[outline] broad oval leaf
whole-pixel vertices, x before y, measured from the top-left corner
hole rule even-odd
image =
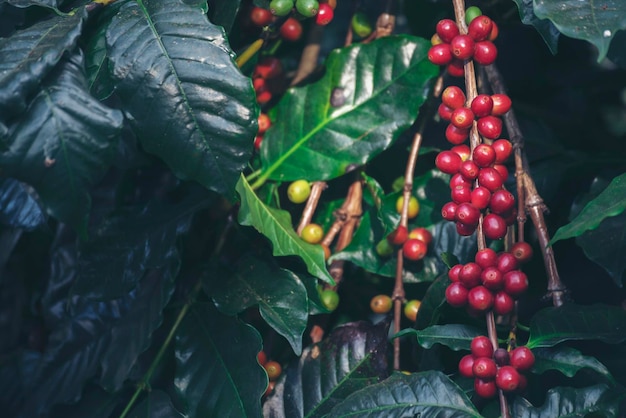
[[[81,232],[85,232],[91,199],[89,193],[90,187],[103,176],[114,158],[123,120],[121,112],[106,107],[89,95],[84,74],[82,54],[75,54],[72,58],[59,65],[30,104],[26,112],[11,129],[9,134],[10,148],[0,154],[0,165],[5,173],[33,186],[52,215],[76,228]]]
[[[530,336],[526,345],[530,348],[545,347],[551,347],[561,342],[569,340],[599,340],[609,343],[619,343],[626,340],[626,311],[618,307],[599,304],[586,306],[571,304],[566,304],[556,308],[546,308],[540,311],[532,317],[530,325]]]
[[[224,316],[207,303],[196,303],[189,310],[176,335],[176,353],[177,369],[174,383],[177,391],[185,404],[187,416],[194,417],[230,417],[234,418],[261,417],[261,398],[267,385],[267,376],[255,358],[262,347],[261,337],[254,328],[232,317]]]
[[[44,78],[61,59],[64,53],[73,49],[82,30],[82,26],[86,16],[85,10],[81,8],[75,13],[68,16],[56,16],[33,25],[26,29],[15,32],[10,38],[0,38],[0,122],[6,122],[8,118],[21,112],[28,106],[27,102]]]
[[[621,0],[605,0],[601,1],[589,0],[534,0],[534,13],[541,19],[550,19],[562,33],[573,38],[585,40],[595,45],[599,51],[598,61],[604,60],[611,41],[619,29],[626,29],[626,3]]]
[[[374,325],[362,321],[342,325],[334,329],[329,336],[320,342],[304,349],[301,358],[287,368],[275,387],[274,392],[264,403],[263,410],[265,418],[303,418],[324,417],[335,406],[355,391],[377,382],[387,376],[387,352],[388,348],[387,335],[389,323],[384,321]]]
[[[444,325],[433,325],[422,330],[410,329],[406,329],[398,333],[395,337],[401,337],[409,335],[414,335],[421,346],[428,349],[437,344],[443,345],[455,351],[464,350],[469,350],[472,339],[477,336],[484,335],[484,331],[478,329],[467,325],[455,324],[448,324]]]
[[[579,351],[570,347],[561,346],[554,348],[536,348],[532,350],[536,360],[532,370],[534,373],[541,374],[548,370],[558,370],[566,376],[572,377],[579,371],[583,369],[590,369],[602,376],[612,383],[616,383],[608,369],[599,361],[593,357],[584,355]]]
[[[544,41],[552,53],[555,54],[558,52],[558,41],[560,32],[550,20],[540,19],[535,15],[533,4],[533,0],[513,0],[517,4],[521,20],[525,25],[533,25],[542,37]]]
[[[625,173],[614,178],[605,190],[586,205],[578,215],[568,224],[559,228],[552,239],[551,244],[561,240],[582,235],[585,232],[597,228],[604,219],[608,217],[612,217],[621,214],[626,208],[626,173]]]
[[[379,39],[369,44],[358,44],[333,51],[326,60],[326,73],[321,80],[303,87],[296,87],[289,89],[277,106],[276,122],[265,135],[261,154],[263,169],[255,187],[267,179],[284,180],[306,179],[311,180],[327,180],[344,174],[349,165],[363,164],[390,146],[398,135],[414,121],[420,106],[425,100],[428,82],[437,74],[437,69],[426,59],[429,43],[424,39],[406,36],[392,36]]]
[[[423,329],[436,323],[439,318],[440,312],[447,304],[445,296],[445,292],[450,282],[446,272],[441,275],[431,284],[422,298],[416,322],[414,327],[417,329]]]
[[[257,131],[257,105],[250,79],[242,75],[233,60],[233,54],[227,42],[222,28],[209,23],[201,7],[186,4],[181,0],[128,0],[120,9],[109,25],[106,36],[112,76],[116,84],[115,89],[135,133],[145,150],[162,158],[179,177],[196,181],[214,191],[230,196],[240,173],[245,167],[251,154],[253,138]]]
[[[30,230],[46,224],[46,215],[36,199],[29,190],[27,186],[16,180],[8,178],[0,178],[0,223],[13,227]]]
[[[239,210],[239,222],[243,225],[252,226],[269,239],[273,245],[273,256],[284,256],[295,255],[300,257],[305,263],[310,274],[330,284],[335,284],[326,267],[323,249],[318,245],[313,245],[306,242],[299,237],[293,228],[291,217],[288,212],[267,206],[257,196],[243,176],[242,176],[236,188],[241,200],[241,206]]]
[[[619,404],[623,396],[604,385],[596,385],[578,389],[566,387],[560,387],[549,390],[544,403],[541,407],[534,407],[525,399],[519,396],[516,397],[511,409],[511,415],[516,418],[546,418],[550,417],[569,418],[573,418],[590,416],[617,417],[619,410]]]
[[[428,417],[439,418],[457,418],[466,417],[481,418],[481,416],[463,390],[442,373],[438,371],[426,371],[409,375],[397,374],[378,384],[369,386],[353,394],[332,410],[328,417],[380,418]]]
[[[306,288],[297,275],[291,272],[253,256],[243,256],[237,263],[234,272],[227,277],[222,277],[212,293],[213,299],[219,310],[228,315],[234,315],[253,305],[259,305],[260,314],[270,326],[287,339],[296,354],[300,356],[302,349],[302,335],[307,324],[309,308]]]

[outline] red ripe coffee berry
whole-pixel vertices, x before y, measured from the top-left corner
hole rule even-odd
[[[448,276],[452,282],[458,282],[460,279],[460,272],[463,267],[463,265],[461,264],[457,264],[451,268],[450,269],[448,273]]]
[[[259,151],[263,140],[263,136],[261,135],[257,135],[255,138],[253,145],[255,150],[258,152]]]
[[[446,69],[449,75],[453,77],[463,77],[464,75],[464,61],[455,58],[447,65]]]
[[[507,365],[509,364],[510,360],[509,354],[507,350],[503,348],[498,348],[494,353],[493,358],[494,356],[494,360],[498,366],[502,366]]]
[[[450,121],[452,115],[453,109],[443,103],[441,103],[438,108],[438,113],[441,119],[445,121]]]
[[[475,261],[482,269],[486,269],[486,268],[495,266],[497,261],[498,256],[494,249],[489,248],[485,248],[478,251],[475,256]]]
[[[487,167],[481,169],[479,173],[478,180],[479,185],[488,189],[492,193],[502,188],[504,182],[499,172],[491,167]]]
[[[451,199],[456,203],[460,205],[464,203],[468,205],[471,200],[471,195],[472,191],[470,186],[455,186],[451,191]],[[457,207],[457,220],[464,222],[458,218],[459,210]]]
[[[502,315],[507,315],[513,312],[515,306],[515,302],[513,298],[509,294],[504,291],[500,291],[495,294],[494,299],[494,303],[493,310],[495,314]]]
[[[445,43],[435,45],[431,46],[427,54],[429,61],[436,65],[446,65],[452,61],[453,55],[449,44]]]
[[[510,392],[515,391],[518,387],[520,379],[520,376],[517,370],[513,366],[507,365],[499,368],[496,375],[495,383],[498,388],[505,392]]]
[[[473,365],[475,360],[471,353],[467,355],[463,356],[459,362],[458,369],[460,374],[465,377],[470,378],[474,378],[473,371]]]
[[[395,230],[390,233],[387,237],[388,242],[393,245],[403,245],[407,241],[408,237],[408,228],[402,225],[399,225]]]
[[[265,57],[259,61],[255,67],[253,74],[253,77],[256,78],[260,77],[266,79],[270,79],[276,77],[282,73],[282,65],[279,59],[272,57]]]
[[[458,145],[462,144],[466,141],[469,136],[469,129],[462,129],[457,127],[452,124],[449,124],[446,129],[445,134],[446,138],[451,144]]]
[[[492,42],[488,40],[483,40],[485,41],[476,42],[474,48],[474,52],[473,57],[474,61],[484,66],[492,64],[496,60],[497,56],[497,50],[496,46]]]
[[[480,219],[480,210],[475,207],[470,203],[461,203],[458,207],[456,213],[456,220],[464,224],[477,226]],[[468,192],[468,194],[471,198],[471,192]]]
[[[442,217],[444,219],[448,221],[455,221],[456,219],[456,213],[458,206],[456,203],[452,202],[447,202],[449,203],[444,204],[441,211]]]
[[[491,266],[484,269],[481,274],[481,281],[483,285],[487,288],[491,290],[498,290],[502,288],[504,284],[504,276],[495,266]]]
[[[502,132],[502,120],[495,116],[490,115],[478,119],[477,124],[477,128],[480,134],[485,138],[494,140],[499,138]]]
[[[431,232],[425,228],[421,227],[416,227],[418,228],[413,228],[409,233],[409,238],[421,240],[423,242],[428,246],[432,241],[433,237]]]
[[[466,98],[465,94],[461,88],[457,86],[449,86],[443,90],[441,97],[443,103],[449,107],[453,109],[462,108],[465,104]]]
[[[443,172],[449,174],[454,174],[458,172],[462,162],[460,156],[452,151],[447,150],[439,153],[436,158],[435,163],[438,169]]]
[[[451,148],[451,152],[452,151],[456,153],[461,157],[462,161],[465,161],[469,159],[470,155],[470,150],[469,146],[465,144],[460,144],[462,145],[457,145]]]
[[[256,99],[259,104],[263,105],[269,102],[272,98],[272,93],[265,87],[262,88],[257,90],[256,91]]]
[[[281,36],[284,40],[291,41],[295,41],[299,40],[302,34],[303,29],[301,23],[296,19],[290,16],[282,25],[279,31]]]
[[[481,210],[485,209],[488,207],[491,196],[491,192],[485,187],[480,186],[472,190],[471,201],[470,201],[472,205]]]
[[[427,250],[427,245],[423,241],[416,239],[408,239],[403,245],[403,254],[405,258],[413,261],[417,261],[422,259],[426,256]]]
[[[476,230],[476,225],[465,224],[461,222],[456,222],[455,226],[456,228],[456,232],[461,236],[471,236]]]
[[[504,291],[513,297],[519,296],[525,292],[528,288],[528,279],[526,274],[519,270],[514,270],[509,272],[504,275]]]
[[[447,302],[454,307],[462,307],[466,305],[468,301],[469,290],[459,282],[452,282],[446,289],[445,293]]]
[[[517,242],[512,246],[511,251],[512,255],[518,260],[519,264],[528,262],[532,258],[533,254],[533,250],[531,246],[526,242]]]
[[[511,192],[501,189],[494,192],[491,197],[489,207],[492,212],[498,214],[503,214],[508,212],[514,208],[515,204],[515,198]]]
[[[470,346],[470,350],[473,356],[477,357],[475,358],[484,357],[491,358],[494,352],[492,343],[487,336],[481,335],[472,339]]]
[[[482,168],[491,166],[495,160],[496,156],[495,151],[491,145],[482,143],[478,145],[474,150],[472,156],[473,161],[480,167]]]
[[[270,127],[271,125],[271,121],[268,115],[264,113],[260,113],[258,119],[258,134],[261,135],[265,133]]]
[[[493,24],[492,30],[488,38],[488,40],[493,42],[498,37],[499,33],[499,29],[495,21],[492,21],[492,26]]]
[[[471,289],[468,294],[468,305],[473,309],[480,312],[484,312],[492,308],[494,300],[494,297],[491,291],[484,287],[479,285]]]
[[[470,180],[475,180],[478,176],[480,169],[475,162],[471,160],[466,160],[468,161],[463,161],[460,167],[459,172],[465,179]]]
[[[512,152],[512,146],[511,142],[505,139],[498,139],[493,142],[492,146],[496,154],[495,164],[502,164],[506,162],[510,156]]]
[[[474,40],[468,35],[457,35],[451,40],[450,44],[450,48],[452,52],[452,55],[458,59],[463,60],[470,59],[474,54]]]
[[[459,30],[456,22],[450,19],[442,19],[437,23],[436,28],[436,32],[442,41],[446,43],[450,43],[453,38],[459,35]]]
[[[452,188],[459,187],[459,186],[466,187],[471,187],[472,185],[472,181],[468,180],[459,173],[457,173],[452,176],[449,183],[451,189]]]
[[[517,209],[516,207],[514,208],[508,212],[504,213],[501,215],[504,219],[508,227],[516,223],[517,221]]]
[[[491,96],[493,103],[492,115],[496,116],[500,116],[504,114],[509,111],[512,105],[512,102],[508,95],[504,94],[495,94]]]
[[[252,12],[251,10],[250,18],[253,24],[257,26],[262,27],[267,25],[272,22],[273,17],[272,13],[268,10],[260,7],[253,7]]]
[[[496,267],[504,274],[510,271],[517,269],[518,265],[518,261],[510,252],[504,252],[500,254],[499,253]]]
[[[316,24],[322,26],[326,25],[332,21],[334,16],[334,11],[332,7],[327,3],[323,3],[319,2],[319,8],[318,12],[316,16]]]
[[[475,263],[471,262],[464,265],[461,269],[459,273],[459,280],[463,285],[469,289],[474,287],[480,284],[481,280],[480,278],[482,269]]]
[[[267,89],[266,83],[267,85],[266,79],[261,77],[255,77],[257,78],[253,78],[253,85],[255,92],[257,92],[262,89]]]
[[[475,377],[483,379],[493,379],[496,375],[497,371],[497,367],[495,362],[492,358],[484,357],[475,358],[472,370]]]
[[[497,388],[494,380],[474,379],[474,390],[477,395],[485,399],[489,399],[495,396],[497,392]]]
[[[503,238],[506,234],[507,230],[507,225],[504,219],[500,216],[496,214],[490,213],[483,218],[483,231],[485,235],[488,239],[495,240]]]
[[[468,129],[472,126],[474,119],[474,114],[470,108],[461,107],[454,110],[451,116],[450,122],[458,128],[463,129]]]
[[[503,182],[507,180],[509,175],[508,170],[506,166],[502,164],[494,164],[493,167],[500,175],[503,181]]]
[[[468,35],[472,37],[476,41],[482,41],[487,39],[490,35],[493,28],[493,23],[491,19],[485,15],[481,15],[472,20],[468,27]]]
[[[535,361],[535,356],[529,348],[525,346],[521,346],[516,348],[510,352],[510,365],[519,371],[523,371],[528,370],[534,365]]]
[[[476,117],[478,118],[490,115],[492,113],[493,105],[493,100],[491,96],[486,94],[479,94],[472,100],[471,105],[471,109]]]

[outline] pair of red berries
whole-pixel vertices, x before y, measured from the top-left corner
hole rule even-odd
[[[498,389],[505,392],[522,391],[526,385],[526,378],[521,372],[528,370],[534,365],[535,359],[534,355],[530,349],[524,346],[517,347],[510,352],[500,347],[494,351],[490,340],[485,336],[478,336],[472,340],[470,348],[472,353],[461,358],[458,368],[461,375],[468,378],[475,378],[474,387],[476,394],[484,398],[494,397]]]
[[[412,261],[417,261],[423,259],[427,254],[429,245],[432,241],[432,234],[426,229],[421,227],[415,228],[409,232],[407,228],[401,225],[399,225],[392,233],[387,236],[387,241],[392,245],[402,245],[403,257]]]
[[[271,56],[266,56],[258,61],[254,69],[252,77],[253,79],[253,84],[256,94],[257,102],[262,105],[268,103],[272,98],[276,80],[283,72],[282,64],[278,58]]]
[[[265,133],[271,126],[271,121],[268,115],[264,113],[260,113],[258,120],[258,131],[254,141],[254,147],[257,152],[260,151],[261,144]]]
[[[454,76],[463,76],[463,61],[472,59],[482,65],[488,65],[494,62],[497,56],[497,49],[493,43],[498,33],[497,25],[488,17],[480,14],[470,22],[467,34],[461,34],[459,28],[453,20],[445,19],[439,21],[436,27],[436,33],[431,40],[432,45],[428,52],[428,58],[434,65],[446,65],[449,73]]]
[[[513,312],[515,300],[528,289],[528,279],[525,273],[518,269],[519,264],[528,260],[532,255],[532,248],[526,243],[522,242],[513,247],[513,251],[497,254],[494,250],[487,248],[476,253],[475,262],[454,265],[448,272],[448,276],[452,282],[446,289],[446,300],[453,307],[467,307],[470,312],[477,313],[485,312],[492,309],[496,314],[505,315]]]

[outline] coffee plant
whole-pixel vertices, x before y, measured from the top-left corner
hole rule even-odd
[[[623,417],[626,412],[626,85],[626,2],[615,0],[0,0],[0,409],[3,417],[123,418],[136,417]]]

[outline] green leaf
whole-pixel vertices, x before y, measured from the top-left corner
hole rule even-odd
[[[267,262],[260,258],[247,255],[242,257],[237,263],[235,270],[229,277],[222,277],[212,295],[218,309],[228,315],[234,315],[241,312],[251,306],[258,304],[261,315],[269,325],[286,338],[292,347],[296,355],[300,355],[302,350],[302,335],[307,324],[308,316],[308,305],[307,290],[296,274]]]
[[[198,194],[188,197],[174,206],[153,202],[143,207],[119,211],[108,218],[92,233],[91,240],[80,245],[79,274],[71,292],[88,299],[107,300],[117,298],[133,289],[147,270],[167,266],[173,270],[172,276],[176,276],[180,262],[179,245],[178,239],[189,230],[193,214],[207,206],[210,201],[205,195]]]
[[[530,333],[529,340],[526,344],[529,348],[550,347],[567,340],[599,340],[609,343],[619,343],[626,340],[626,311],[618,307],[599,304],[587,306],[567,304],[557,308],[545,308],[533,316],[530,325]]]
[[[552,244],[560,240],[582,235],[585,232],[597,228],[604,219],[608,217],[612,217],[621,214],[626,208],[626,173],[614,178],[606,189],[586,205],[580,213],[568,224],[558,229],[551,241]]]
[[[416,329],[422,329],[436,323],[439,318],[439,313],[443,307],[447,305],[445,294],[447,288],[450,282],[446,271],[431,284],[422,298],[415,326]]]
[[[583,355],[580,351],[569,347],[562,346],[555,348],[536,348],[532,350],[536,360],[532,370],[534,373],[541,374],[548,370],[557,370],[568,377],[572,377],[579,371],[583,369],[590,369],[601,375],[615,385],[615,380],[607,368],[599,361],[593,357]]]
[[[179,0],[128,0],[120,9],[109,25],[106,37],[112,76],[116,82],[115,91],[129,117],[131,126],[145,150],[162,158],[179,177],[196,181],[210,189],[230,196],[240,173],[245,167],[251,154],[253,139],[257,131],[257,105],[250,79],[242,75],[233,60],[233,53],[227,42],[222,28],[212,25],[207,19],[201,7],[191,6]]]
[[[114,158],[123,121],[122,114],[118,111],[107,108],[90,96],[86,88],[82,54],[77,54],[58,66],[30,104],[28,110],[11,129],[9,136],[10,145],[7,151],[0,153],[0,164],[6,174],[28,183],[33,186],[52,215],[76,228],[80,232],[85,233],[91,200],[89,190],[106,172]]]
[[[323,249],[318,245],[313,245],[306,242],[299,237],[293,228],[291,217],[288,212],[267,206],[259,199],[243,176],[242,176],[236,188],[241,200],[241,206],[239,210],[239,222],[243,225],[251,226],[270,239],[273,245],[273,255],[280,256],[297,255],[304,261],[310,274],[334,286],[334,281],[326,269]]]
[[[118,403],[121,397],[119,393],[113,394],[107,392],[99,386],[87,384],[83,392],[82,397],[78,403],[70,405],[59,405],[54,407],[49,415],[53,417],[74,418],[82,418],[86,417],[93,418],[110,418]]]
[[[436,371],[426,371],[409,375],[397,374],[381,383],[369,386],[355,393],[334,408],[328,416],[329,418],[338,417],[373,418],[384,417],[388,418],[421,417],[455,418],[468,417],[481,418],[480,414],[462,390],[443,373]]]
[[[19,8],[26,8],[32,6],[37,6],[49,8],[54,10],[60,13],[58,10],[58,4],[56,0],[7,0],[7,3]]]
[[[534,11],[539,19],[550,19],[561,32],[567,36],[578,39],[583,39],[595,45],[599,50],[598,62],[605,58],[611,41],[619,29],[626,29],[626,4],[621,0],[605,0],[601,1],[591,0],[534,0]]]
[[[564,387],[560,387],[549,390],[544,403],[542,407],[534,407],[525,399],[519,396],[516,397],[511,409],[511,416],[518,418],[535,418],[554,417],[565,418],[586,417],[593,413],[593,416],[614,417],[618,416],[620,399],[624,399],[624,394],[615,391],[609,388],[605,385],[596,385],[578,389]]]
[[[453,324],[447,324],[445,325],[433,325],[422,330],[406,329],[398,333],[395,337],[401,337],[409,335],[414,335],[421,346],[427,349],[437,344],[443,345],[455,351],[470,349],[470,344],[473,338],[480,335],[484,335],[484,331],[478,329],[467,325]]]
[[[174,383],[178,392],[186,407],[184,412],[191,417],[261,417],[261,398],[267,385],[267,376],[255,358],[261,350],[261,337],[254,328],[234,318],[222,315],[208,303],[195,303],[183,320],[176,336],[176,351],[177,369]]]
[[[67,16],[55,16],[50,19],[42,21],[15,33],[10,37],[0,39],[0,122],[6,122],[10,116],[14,116],[25,110],[28,104],[28,100],[37,89],[44,78],[61,59],[63,54],[73,49],[81,33],[86,14],[82,8],[74,14]]]
[[[375,326],[363,321],[343,324],[336,328],[321,342],[305,348],[300,358],[285,369],[282,377],[277,383],[273,393],[265,402],[263,408],[265,418],[303,418],[324,417],[335,406],[355,391],[377,382],[387,376],[387,352],[388,348],[387,335],[389,323],[381,322]]]
[[[544,20],[540,19],[535,15],[533,5],[533,0],[513,0],[517,5],[522,23],[529,25],[533,25],[542,37],[544,41],[552,53],[555,54],[558,52],[558,41],[560,32],[550,20]]]
[[[420,106],[426,98],[428,82],[437,74],[437,69],[426,59],[429,42],[420,38],[405,36],[391,36],[382,38],[368,44],[358,44],[333,51],[326,60],[326,73],[322,79],[306,86],[289,89],[277,106],[276,123],[266,134],[261,152],[263,171],[255,186],[263,183],[266,179],[285,180],[305,179],[310,180],[327,180],[343,175],[350,165],[365,163],[389,147],[403,130],[409,127],[417,115]]]
[[[133,408],[129,415],[129,418],[183,418],[184,416],[174,407],[168,394],[160,390],[151,390],[143,401]]]
[[[222,26],[227,33],[230,32],[234,23],[236,16],[240,9],[241,4],[241,0],[208,0],[209,14],[209,18],[212,23]]]
[[[96,15],[95,21],[90,21],[90,30],[87,31],[84,49],[85,53],[86,69],[89,92],[100,100],[104,100],[110,97],[114,93],[115,85],[114,81],[109,70],[109,60],[106,45],[106,34],[109,22],[119,9],[121,1],[110,4]]]
[[[47,220],[45,213],[27,186],[13,179],[7,178],[0,178],[0,223],[17,228],[22,228],[26,230],[31,230],[44,225]]]

